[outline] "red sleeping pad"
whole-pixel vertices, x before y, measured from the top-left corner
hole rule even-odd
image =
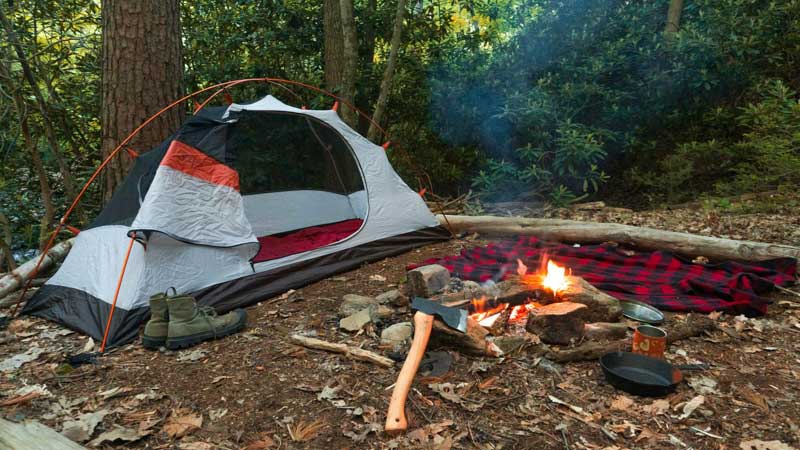
[[[328,245],[348,237],[357,231],[363,223],[363,219],[351,219],[340,222],[306,228],[276,235],[266,236],[257,238],[262,247],[252,262],[256,263],[276,259],[287,256],[308,251]]]

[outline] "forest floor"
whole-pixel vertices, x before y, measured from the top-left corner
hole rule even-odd
[[[458,252],[463,247],[486,243],[481,237],[470,241],[454,240],[370,264],[248,308],[249,326],[243,333],[179,352],[147,351],[132,343],[71,371],[62,366],[65,356],[83,352],[88,339],[39,319],[21,318],[10,323],[0,350],[0,366],[9,357],[25,353],[33,360],[17,368],[0,367],[0,412],[8,420],[35,419],[59,431],[69,427],[73,436],[104,448],[196,449],[329,448],[533,449],[664,448],[786,449],[800,446],[800,298],[778,291],[767,315],[756,319],[715,315],[721,331],[679,342],[668,348],[668,359],[678,363],[707,362],[711,369],[689,373],[677,392],[663,399],[646,399],[626,395],[606,383],[597,362],[556,364],[521,353],[499,360],[466,356],[451,350],[454,360],[448,374],[437,380],[417,378],[409,398],[409,433],[389,437],[382,432],[385,413],[397,370],[350,360],[340,355],[297,347],[288,340],[292,333],[307,333],[321,339],[361,346],[383,354],[375,328],[356,336],[339,331],[336,312],[344,294],[377,295],[403,283],[406,264]],[[677,209],[637,212],[608,208],[591,211],[557,210],[551,216],[619,222],[680,231],[799,245],[800,215],[796,208],[759,213],[730,212],[691,206]],[[443,398],[428,385],[445,382],[459,386],[455,396]],[[411,320],[408,310],[389,319],[382,325]],[[99,443],[101,437],[119,439]]]

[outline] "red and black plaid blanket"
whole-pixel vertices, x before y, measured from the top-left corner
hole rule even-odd
[[[460,255],[428,260],[418,265],[439,264],[447,268],[452,275],[462,279],[482,282],[492,279],[498,280],[516,273],[517,258],[533,270],[548,258],[570,269],[573,275],[582,277],[596,287],[619,299],[642,301],[663,310],[703,312],[724,311],[749,315],[764,314],[770,301],[760,296],[772,290],[774,284],[784,286],[792,284],[795,279],[797,261],[791,257],[746,264],[734,262],[715,264],[698,264],[668,252],[634,252],[608,244],[579,246],[545,243],[534,237],[521,237],[515,241],[503,241],[461,251]]]

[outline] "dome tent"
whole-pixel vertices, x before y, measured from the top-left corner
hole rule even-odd
[[[382,147],[375,145],[345,124],[334,110],[307,110],[288,106],[270,95],[252,104],[203,109],[162,144],[137,158],[132,170],[94,222],[77,236],[75,245],[56,274],[30,298],[22,313],[48,318],[101,340],[106,333],[108,345],[120,345],[135,340],[140,325],[148,318],[148,297],[172,287],[195,296],[200,304],[214,306],[220,313],[260,301],[265,298],[412,248],[449,238],[418,194],[412,191],[394,171]]]

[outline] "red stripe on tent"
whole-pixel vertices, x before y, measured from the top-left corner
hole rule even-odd
[[[192,176],[214,184],[226,186],[239,190],[239,177],[237,172],[229,167],[219,162],[213,158],[190,146],[177,140],[173,140],[165,156],[161,162],[161,165],[166,166]]]

